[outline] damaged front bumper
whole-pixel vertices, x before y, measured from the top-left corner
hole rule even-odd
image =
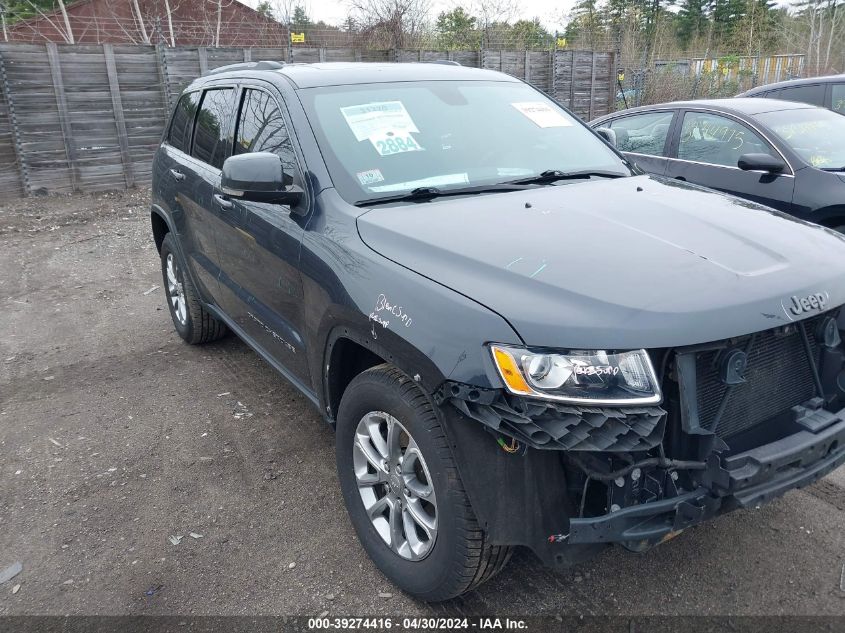
[[[688,527],[738,508],[755,507],[782,495],[787,491],[813,483],[845,462],[845,408],[836,413],[828,413],[828,424],[822,428],[803,430],[773,442],[725,458],[714,454],[707,460],[707,467],[697,477],[698,488],[672,497],[628,507],[600,516],[571,519],[566,543],[577,544],[622,542],[634,548],[644,548],[668,539]]]

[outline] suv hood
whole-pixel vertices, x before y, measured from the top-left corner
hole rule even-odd
[[[712,341],[775,327],[845,303],[845,237],[747,201],[652,175],[611,180],[596,180],[524,191],[440,199],[424,203],[374,208],[358,216],[358,230],[363,241],[379,254],[487,306],[509,322],[526,344],[551,347],[611,349],[669,347]],[[792,300],[813,296],[796,314]],[[448,319],[450,315],[431,314],[429,318]]]

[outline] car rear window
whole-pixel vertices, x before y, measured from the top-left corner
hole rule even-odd
[[[197,118],[192,149],[192,156],[216,168],[221,168],[227,153],[229,142],[228,136],[230,128],[229,123],[233,113],[234,88],[224,88],[205,91]]]
[[[200,92],[193,92],[183,95],[180,99],[173,115],[167,141],[171,146],[184,152],[188,152],[190,143],[194,118],[201,94]]]
[[[824,104],[825,86],[817,84],[815,85],[808,85],[796,86],[773,91],[767,95],[770,98],[785,100],[821,106]]]

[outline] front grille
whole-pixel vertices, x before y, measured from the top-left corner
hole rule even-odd
[[[723,382],[720,376],[721,349],[701,351],[696,357],[697,395],[699,419],[701,426],[724,438],[734,435],[781,414],[817,395],[811,360],[807,355],[800,328],[804,327],[810,344],[813,361],[818,367],[819,349],[815,336],[816,326],[823,317],[819,316],[791,326],[762,332],[737,341],[729,347],[747,350],[748,356],[744,383],[730,387]],[[719,412],[722,402],[727,397],[721,418]]]

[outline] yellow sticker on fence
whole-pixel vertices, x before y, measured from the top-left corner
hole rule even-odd
[[[305,43],[305,32],[297,33],[291,32],[290,35],[292,43]]]

